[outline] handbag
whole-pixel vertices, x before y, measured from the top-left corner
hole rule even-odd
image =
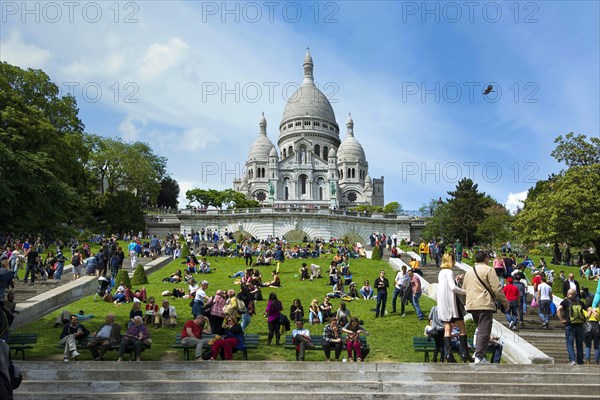
[[[590,336],[594,337],[596,336],[600,336],[600,323],[597,321],[586,321],[584,324],[584,336]]]
[[[362,360],[364,361],[367,356],[370,352],[370,348],[369,344],[362,344],[361,346],[361,350]]]
[[[536,297],[534,297],[531,302],[531,307],[538,307],[538,303],[535,298]]]
[[[463,318],[466,314],[466,310],[464,305],[459,295],[455,293],[455,295],[454,293],[456,305],[458,316],[459,318]]]

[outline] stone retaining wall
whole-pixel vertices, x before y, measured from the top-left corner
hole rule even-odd
[[[18,314],[15,314],[15,318],[11,330],[16,329],[41,317],[48,314],[53,311],[66,306],[75,301],[87,296],[94,294],[98,286],[97,278],[94,276],[84,276],[76,280],[47,291],[47,292],[34,297],[17,305]],[[145,264],[144,268],[147,274],[155,272],[172,261],[172,257],[164,256]]]

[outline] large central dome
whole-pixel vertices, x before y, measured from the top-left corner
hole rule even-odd
[[[282,122],[294,118],[307,116],[321,118],[331,122],[335,123],[335,115],[332,107],[326,96],[315,86],[313,76],[313,63],[311,55],[307,51],[304,61],[304,80],[301,86],[290,98],[285,108]]]

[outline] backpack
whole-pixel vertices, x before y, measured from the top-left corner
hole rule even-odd
[[[586,319],[583,312],[583,308],[579,302],[575,303],[576,302],[571,302],[569,309],[569,320],[570,324],[574,324],[577,325],[582,324],[586,322]]]
[[[80,258],[77,256],[73,256],[71,262],[72,266],[75,267],[79,266],[80,264]]]
[[[238,298],[237,300],[237,304],[238,312],[240,313],[244,313],[248,311],[247,308],[247,307],[244,301]]]

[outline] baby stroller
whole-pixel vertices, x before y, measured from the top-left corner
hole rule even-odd
[[[111,286],[112,288],[111,283],[106,277],[100,276],[98,279],[98,287],[95,295],[93,301],[96,302],[98,296],[102,298],[104,298],[105,295],[110,292]]]

